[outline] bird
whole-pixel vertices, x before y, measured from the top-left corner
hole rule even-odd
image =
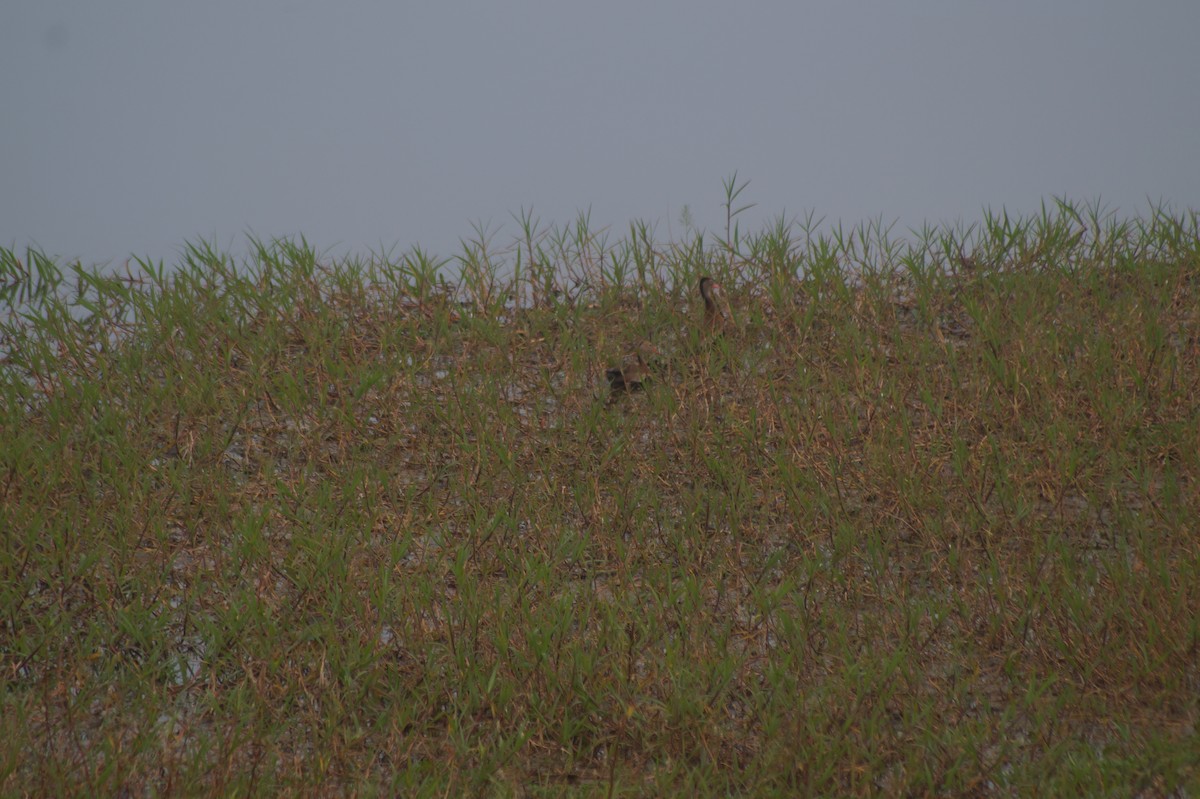
[[[650,367],[647,361],[647,357],[652,357],[661,353],[654,345],[648,342],[641,342],[631,355],[625,358],[620,366],[608,368],[605,373],[613,392],[626,391],[636,391],[642,389],[650,374]]]
[[[699,282],[699,291],[705,305],[704,316],[704,329],[708,332],[717,333],[725,327],[727,317],[718,303],[721,290],[720,284],[708,276],[702,276]]]

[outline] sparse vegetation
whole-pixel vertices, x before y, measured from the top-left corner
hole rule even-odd
[[[1029,220],[989,214],[977,227],[894,233],[875,225],[821,231],[811,219],[745,235],[737,225],[739,185],[728,183],[728,230],[664,244],[642,223],[620,239],[587,223],[547,229],[523,212],[519,242],[496,254],[482,235],[445,264],[418,250],[396,257],[326,259],[302,241],[259,242],[245,264],[197,244],[172,268],[145,262],[116,274],[0,250],[0,288],[12,310],[0,327],[0,666],[0,794],[45,796],[346,794],[443,795],[1196,795],[1200,690],[1200,227],[1195,213],[1122,219],[1062,202]],[[612,396],[604,372],[643,339],[663,353],[643,391]],[[733,319],[721,336],[703,335],[699,276],[717,277]]]

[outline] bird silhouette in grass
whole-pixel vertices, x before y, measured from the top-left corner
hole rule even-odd
[[[623,360],[620,366],[607,368],[606,377],[613,392],[631,392],[643,389],[651,376],[650,359],[661,354],[657,347],[648,342],[642,342],[634,351]]]
[[[699,282],[699,292],[704,303],[703,329],[705,333],[713,335],[723,332],[728,323],[728,317],[720,305],[722,286],[709,276],[702,276]]]

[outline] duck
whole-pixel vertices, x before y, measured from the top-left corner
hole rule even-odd
[[[699,292],[704,302],[704,330],[711,333],[720,332],[726,325],[727,318],[718,301],[721,293],[721,285],[709,276],[702,276],[699,282]]]
[[[613,392],[628,391],[636,391],[642,389],[650,374],[650,368],[647,358],[660,354],[656,347],[648,342],[642,342],[631,355],[625,358],[620,366],[608,368],[605,375]]]

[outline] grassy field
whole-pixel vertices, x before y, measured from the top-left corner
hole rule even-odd
[[[172,265],[137,263],[113,273],[55,263],[36,252],[0,251],[0,287],[9,311],[0,328],[0,667],[0,795],[693,795],[1197,796],[1200,792],[1200,230],[1196,213],[1122,219],[1062,202],[1029,219],[990,214],[973,227],[896,233],[871,224],[848,230],[781,221],[755,234],[738,230],[736,185],[728,184],[729,229],[662,243],[641,223],[621,234],[518,217],[519,241],[494,251],[481,235],[445,264],[421,252],[329,260],[302,241],[257,242],[245,262],[194,244]],[[646,339],[660,351],[644,391],[611,394],[603,373]],[[700,275],[720,280],[732,323],[721,336],[701,330]]]

